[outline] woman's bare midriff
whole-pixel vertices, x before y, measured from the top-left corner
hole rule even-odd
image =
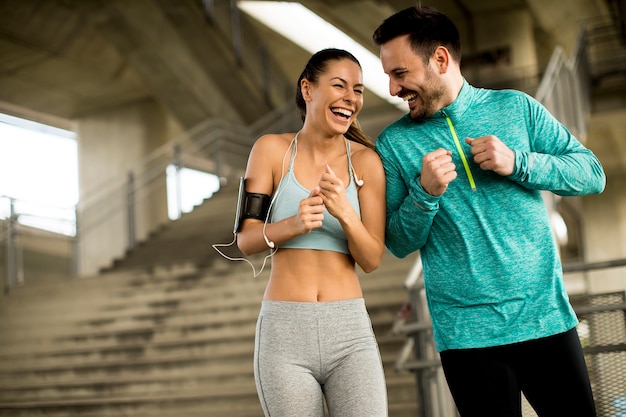
[[[355,269],[354,261],[350,255],[337,252],[302,249],[279,249],[272,259],[272,269],[264,296],[264,300],[272,300],[306,302],[313,302],[334,301],[358,298],[363,296],[357,273]]]

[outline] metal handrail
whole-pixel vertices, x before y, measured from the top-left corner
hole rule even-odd
[[[626,258],[619,259],[586,263],[572,263],[563,265],[563,273],[576,272],[580,272],[593,270],[613,268],[616,267],[626,266]]]
[[[4,293],[8,293],[11,288],[16,285],[22,284],[24,280],[24,270],[22,253],[22,249],[18,243],[18,235],[35,235],[52,239],[52,237],[42,235],[36,233],[36,228],[29,229],[20,227],[20,218],[30,218],[43,220],[54,221],[59,224],[69,224],[71,229],[75,223],[70,220],[50,217],[33,213],[27,210],[20,211],[17,207],[22,203],[41,208],[75,211],[75,207],[63,207],[36,202],[26,199],[19,199],[4,195],[0,195],[0,201],[5,200],[9,200],[9,211],[5,219],[0,219],[0,243],[3,243],[3,247],[5,254],[4,271],[0,271],[1,280]],[[67,236],[71,235],[63,234]]]
[[[42,208],[49,210],[66,211],[75,213],[76,209],[76,206],[60,206],[37,202],[32,200],[5,195],[0,194],[0,201],[5,200],[9,202],[9,212],[7,215],[6,219],[14,218],[15,220],[19,220],[21,218],[29,218],[38,219],[56,222],[60,224],[68,224],[74,226],[74,221],[56,216],[37,214],[29,210],[19,210],[18,206],[26,204],[33,207]],[[0,241],[6,238],[6,232],[0,231]]]

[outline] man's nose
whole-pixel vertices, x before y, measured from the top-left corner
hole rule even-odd
[[[389,92],[391,96],[396,96],[402,89],[402,88],[399,83],[390,78],[389,85]]]

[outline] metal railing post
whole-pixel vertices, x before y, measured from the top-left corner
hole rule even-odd
[[[232,44],[236,60],[238,66],[243,67],[243,54],[241,29],[240,14],[239,9],[237,4],[237,0],[231,0],[230,3],[231,23],[232,27]]]
[[[219,178],[224,176],[224,163],[222,155],[222,140],[223,140],[220,136],[215,142],[215,152],[216,172],[217,170],[216,174]]]
[[[75,216],[74,235],[71,241],[72,247],[70,257],[70,270],[73,277],[78,277],[80,273],[80,233],[80,226],[79,209],[76,205],[74,210]]]
[[[135,227],[135,196],[134,175],[132,171],[129,171],[128,175],[127,188],[127,227],[128,245],[129,249],[134,248],[136,244]]]
[[[5,294],[8,294],[10,290],[17,282],[16,251],[15,234],[16,236],[15,224],[17,220],[17,215],[15,211],[15,199],[11,197],[9,200],[9,215],[6,223],[7,227],[6,258],[7,257],[6,266],[6,279],[4,285]]]
[[[180,145],[176,144],[174,147],[174,153],[173,164],[175,168],[175,182],[176,204],[176,219],[180,219],[183,213],[182,180],[181,176],[182,164],[182,153]]]
[[[432,411],[432,405],[429,400],[428,386],[425,382],[424,374],[426,370],[425,368],[419,368],[414,371],[417,390],[420,417],[429,417],[434,415]],[[418,316],[421,311],[420,304],[420,292],[422,287],[413,286],[409,291],[409,301],[411,308],[411,319],[416,323],[423,319]],[[413,349],[416,360],[426,359],[426,347],[423,335],[425,331],[416,331],[407,335],[413,338]]]

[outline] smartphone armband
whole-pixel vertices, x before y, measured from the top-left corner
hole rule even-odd
[[[239,230],[244,219],[251,218],[265,221],[267,217],[271,199],[269,195],[257,193],[248,193],[245,189],[245,180],[241,176],[240,181],[236,215],[233,233],[237,233]]]

